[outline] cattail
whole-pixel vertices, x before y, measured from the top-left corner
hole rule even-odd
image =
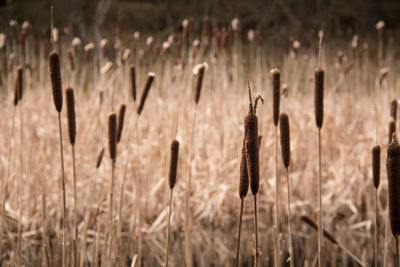
[[[200,99],[200,95],[203,81],[203,78],[205,70],[205,65],[203,64],[201,64],[198,69],[197,73],[197,77],[195,89],[195,102],[197,105]]]
[[[68,52],[68,56],[70,64],[70,65],[72,72],[75,68],[74,55],[72,51],[73,50],[69,50]]]
[[[380,159],[381,149],[379,145],[377,145],[373,147],[372,152],[372,163],[373,171],[372,169],[373,179],[373,183],[376,189],[379,187],[380,179]]]
[[[395,121],[396,121],[397,115],[397,101],[395,98],[393,101],[392,99],[391,106],[390,114],[391,116],[394,120]]]
[[[394,131],[395,133],[396,128],[394,119],[392,118],[389,123],[389,132],[388,134],[389,144],[393,143],[392,142],[392,138]]]
[[[104,153],[104,149],[103,147],[97,157],[96,162],[96,169],[98,169],[101,165]]]
[[[279,121],[279,117],[280,99],[280,74],[279,70],[275,69],[274,68],[271,72],[272,82],[273,104],[273,115],[274,125],[277,126]]]
[[[15,93],[17,100],[17,102],[21,100],[22,99],[23,89],[23,68],[20,66],[18,66],[17,70],[17,74],[15,82]],[[16,106],[15,99],[14,101],[14,102]]]
[[[130,73],[131,87],[132,97],[135,102],[136,100],[136,80],[135,67],[134,65],[130,65]]]
[[[51,79],[52,89],[53,95],[53,99],[57,112],[61,112],[62,108],[63,101],[62,90],[61,78],[60,67],[60,62],[58,53],[53,51],[49,56],[50,73]]]
[[[111,113],[108,117],[108,135],[109,147],[109,151],[110,157],[115,164],[116,158],[116,144],[117,146],[116,139],[116,126],[117,128],[116,121],[116,115],[115,113]]]
[[[253,112],[249,112],[245,119],[245,139],[246,159],[248,174],[250,180],[250,184],[251,190],[253,195],[256,195],[259,189],[259,155],[258,150],[259,152],[258,141],[258,121],[257,117]]]
[[[155,77],[155,73],[152,72],[148,73],[148,74],[145,86],[141,96],[140,103],[137,109],[137,114],[140,115],[143,109],[144,105],[146,99],[150,89],[153,81]]]
[[[260,135],[258,137],[258,141],[259,149],[261,146],[262,137],[264,136]]]
[[[391,228],[393,235],[397,238],[398,235],[400,235],[400,146],[397,140],[394,132],[392,141],[387,150],[387,157],[386,164],[388,181],[389,205],[389,212],[390,218]]]
[[[249,181],[247,168],[246,159],[245,145],[245,141],[243,138],[242,154],[240,166],[240,174],[239,191],[239,195],[241,199],[244,199],[246,196],[248,191],[249,185]]]
[[[169,173],[169,186],[171,190],[173,189],[176,182],[177,168],[178,164],[179,144],[180,143],[176,140],[173,140],[171,144],[171,155]]]
[[[118,115],[117,126],[117,143],[119,143],[122,135],[123,126],[124,122],[124,118],[126,109],[126,105],[125,104],[121,104]]]
[[[69,136],[70,144],[73,145],[75,144],[76,134],[76,130],[75,111],[74,90],[71,88],[67,88],[66,91],[67,114],[68,124]]]
[[[290,163],[290,131],[289,118],[287,114],[283,112],[280,116],[280,130],[281,142],[282,158],[285,168],[288,168]]]
[[[322,128],[323,122],[323,110],[324,90],[324,72],[321,68],[317,68],[314,73],[315,81],[315,93],[314,97],[315,110],[316,124],[318,128]]]
[[[318,230],[318,226],[317,225],[310,217],[306,215],[302,215],[301,218],[301,220],[309,225],[316,230]],[[338,244],[337,240],[336,240],[332,234],[324,229],[323,231],[323,235],[333,243],[336,244]]]

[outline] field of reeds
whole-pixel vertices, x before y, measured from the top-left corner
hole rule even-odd
[[[50,27],[40,36],[33,35],[30,22],[11,21],[8,32],[0,34],[0,166],[1,180],[0,261],[2,266],[308,266],[397,266],[396,241],[400,233],[399,218],[400,149],[395,134],[398,122],[397,101],[399,94],[397,72],[399,61],[394,56],[395,47],[392,38],[387,38],[383,22],[377,24],[375,40],[368,40],[356,35],[348,42],[332,45],[322,31],[315,33],[315,43],[310,47],[304,47],[295,39],[288,40],[288,45],[279,49],[267,46],[260,31],[242,32],[238,18],[218,28],[209,21],[183,21],[183,31],[163,38],[142,35],[127,29],[116,31],[115,38],[83,43],[69,27]],[[194,31],[193,23],[201,24],[201,31]]]

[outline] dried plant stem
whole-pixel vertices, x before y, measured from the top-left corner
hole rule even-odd
[[[275,126],[275,213],[274,240],[274,266],[276,267],[280,266],[279,263],[279,256],[280,252],[279,247],[279,210],[278,197],[279,193],[278,168],[278,136],[277,131],[278,133],[278,128],[279,127]]]
[[[387,254],[388,250],[387,247],[388,243],[389,221],[389,207],[388,204],[385,213],[385,225],[384,242],[384,262],[383,266],[386,267],[387,267]]]
[[[396,250],[396,254],[395,252],[396,256],[395,259],[396,261],[395,266],[398,267],[400,266],[400,259],[399,255],[400,251],[399,244],[399,235],[397,235],[395,236]]]
[[[123,199],[124,193],[124,188],[126,179],[126,175],[124,175],[123,178],[120,191],[120,200],[118,210],[118,215],[117,234],[116,247],[117,253],[116,251],[117,262],[117,266],[121,266],[121,243],[122,215],[123,203],[124,197]]]
[[[318,208],[317,210],[318,220],[318,265],[319,267],[323,267],[324,266],[323,261],[323,234],[322,213],[322,194],[321,185],[322,181],[321,176],[321,171],[322,167],[321,160],[321,128],[318,128],[318,158],[319,162],[318,183]]]
[[[169,208],[168,218],[167,225],[166,242],[165,249],[165,253],[166,257],[165,266],[168,267],[169,259],[169,252],[168,254],[169,248],[169,239],[170,227],[171,213],[172,209],[172,205],[173,189],[170,190]]]
[[[241,201],[241,203],[239,217],[238,231],[236,247],[236,252],[235,267],[238,267],[239,265],[240,246],[241,232],[242,217],[243,213],[244,202],[244,198],[242,198]]]
[[[374,261],[375,265],[373,266],[377,267],[378,265],[378,228],[378,206],[377,208],[378,197],[377,188],[375,188],[375,223],[374,240]]]
[[[42,195],[42,209],[41,213],[42,227],[42,252],[44,256],[45,264],[46,267],[50,267],[50,261],[48,251],[47,239],[46,234],[47,230],[46,225],[46,208],[45,195]]]
[[[77,257],[78,234],[77,223],[78,216],[77,211],[77,199],[76,180],[76,166],[75,149],[75,145],[72,145],[72,152],[73,172],[73,177],[74,197],[74,217],[73,221],[74,227],[73,248],[73,266],[78,266]]]
[[[20,102],[19,112],[20,118],[20,144],[19,149],[20,173],[18,181],[18,211],[19,209],[18,218],[18,245],[17,249],[18,261],[18,266],[22,266],[22,206],[21,191],[23,175],[23,117],[22,102]]]
[[[291,204],[290,197],[291,191],[290,187],[289,170],[290,169],[286,168],[286,173],[287,187],[288,209],[288,224],[289,244],[290,262],[290,266],[293,267],[294,265],[294,256],[292,240],[292,236],[291,219],[291,215],[290,202]]]
[[[108,253],[108,258],[110,266],[114,265],[113,264],[112,257],[111,259],[112,252],[112,248],[113,228],[113,207],[114,203],[113,198],[114,179],[115,173],[115,162],[113,161],[111,161],[111,186],[110,193],[109,210],[110,208],[109,215],[109,228]]]
[[[258,265],[259,250],[258,243],[258,225],[257,221],[258,221],[257,217],[258,213],[257,208],[257,195],[253,195],[254,197],[253,201],[254,205],[254,229],[255,241],[254,258],[254,267],[257,267]]]

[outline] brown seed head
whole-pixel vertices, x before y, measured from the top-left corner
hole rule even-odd
[[[240,172],[239,191],[239,195],[241,199],[244,199],[246,196],[248,191],[249,185],[249,181],[247,167],[246,159],[245,144],[245,139],[243,139],[242,154],[240,165]]]
[[[376,189],[379,187],[380,179],[380,161],[381,147],[378,145],[377,145],[373,147],[372,152],[372,169],[373,183]]]
[[[57,112],[61,112],[62,108],[63,101],[62,90],[61,76],[60,67],[60,62],[58,53],[53,51],[49,56],[49,60],[50,72],[52,88],[53,95],[53,99]]]
[[[387,150],[387,156],[386,163],[388,182],[389,206],[389,210],[390,220],[392,232],[395,237],[400,235],[400,146],[397,141],[394,133],[393,135],[393,142],[389,146]]]
[[[21,100],[22,99],[23,91],[23,68],[20,66],[18,66],[17,69],[17,75],[15,81],[15,93],[17,98],[17,102]],[[15,104],[15,99],[14,102]]]
[[[150,89],[153,81],[155,77],[155,74],[152,72],[150,72],[147,77],[147,80],[143,91],[141,96],[139,105],[137,109],[137,114],[140,115],[143,109],[144,105],[146,99]]]
[[[169,186],[171,190],[173,189],[176,182],[177,171],[178,163],[179,146],[179,142],[177,140],[173,140],[171,144],[171,156],[170,160],[169,177]]]
[[[67,114],[68,124],[69,136],[70,144],[73,145],[75,144],[76,134],[76,130],[75,111],[74,90],[71,88],[67,88],[66,90],[66,94]]]
[[[117,125],[116,124],[117,122],[115,113],[111,113],[108,117],[108,133],[109,151],[110,157],[115,164],[116,158],[117,145],[116,134],[116,129]]]
[[[288,168],[290,163],[290,131],[289,118],[287,114],[283,112],[280,116],[280,132],[281,142],[282,158],[285,168]]]
[[[135,67],[134,65],[130,65],[130,75],[131,87],[132,97],[135,102],[136,100],[136,80]]]
[[[314,73],[315,81],[315,89],[314,100],[315,110],[316,124],[318,128],[322,128],[323,122],[323,112],[324,92],[324,72],[321,68],[317,68]]]
[[[96,162],[96,169],[98,169],[101,165],[101,164],[103,157],[104,153],[104,149],[103,147],[97,157]]]
[[[124,118],[126,109],[126,105],[125,104],[121,104],[118,115],[117,126],[117,143],[119,143],[121,139],[122,133],[124,122]]]
[[[272,83],[273,103],[273,117],[274,125],[277,126],[279,121],[280,98],[280,74],[279,70],[275,69],[274,68],[271,72]]]
[[[202,86],[205,69],[205,65],[203,63],[199,68],[198,70],[196,82],[195,91],[195,102],[197,105],[200,99],[200,97]]]
[[[258,121],[257,117],[253,112],[249,112],[245,119],[245,140],[246,160],[248,175],[250,180],[250,184],[251,190],[253,195],[256,195],[259,189],[259,161],[258,130]]]
[[[389,129],[388,136],[389,142],[387,143],[391,144],[392,143],[392,139],[393,133],[394,133],[396,129],[396,125],[394,119],[392,118],[389,123],[389,127],[388,131]]]
[[[397,101],[395,98],[393,101],[392,99],[391,105],[391,109],[390,113],[392,118],[396,121],[397,115]]]

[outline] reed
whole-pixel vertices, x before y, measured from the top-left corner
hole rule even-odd
[[[124,122],[125,113],[126,109],[126,105],[125,104],[121,104],[118,115],[117,122],[117,138],[116,136],[117,143],[119,143],[121,139],[122,133]]]
[[[99,169],[101,165],[104,153],[104,148],[102,148],[99,153],[96,160],[96,169]]]
[[[130,76],[131,88],[131,92],[133,100],[134,101],[136,101],[136,72],[135,67],[134,65],[130,65],[129,70],[130,68]]]
[[[372,168],[373,184],[375,188],[375,220],[374,241],[374,261],[375,265],[373,266],[378,266],[378,204],[377,206],[378,198],[378,189],[380,181],[380,162],[381,146],[377,145],[373,147],[372,152]]]
[[[395,120],[392,117],[389,122],[388,129],[388,144],[391,144],[392,142],[392,138],[394,132],[395,134],[396,128]]]
[[[117,154],[117,117],[115,113],[111,113],[108,117],[108,134],[109,154],[111,161],[111,181],[109,201],[109,229],[108,252],[108,264],[113,265],[111,256],[112,248],[113,226],[113,210],[114,202],[113,198],[114,198],[113,194],[114,184],[115,166]]]
[[[148,73],[148,74],[144,89],[141,96],[140,101],[137,110],[138,117],[140,115],[144,107],[145,102],[152,84],[153,81],[155,77],[155,73],[152,72]]]

